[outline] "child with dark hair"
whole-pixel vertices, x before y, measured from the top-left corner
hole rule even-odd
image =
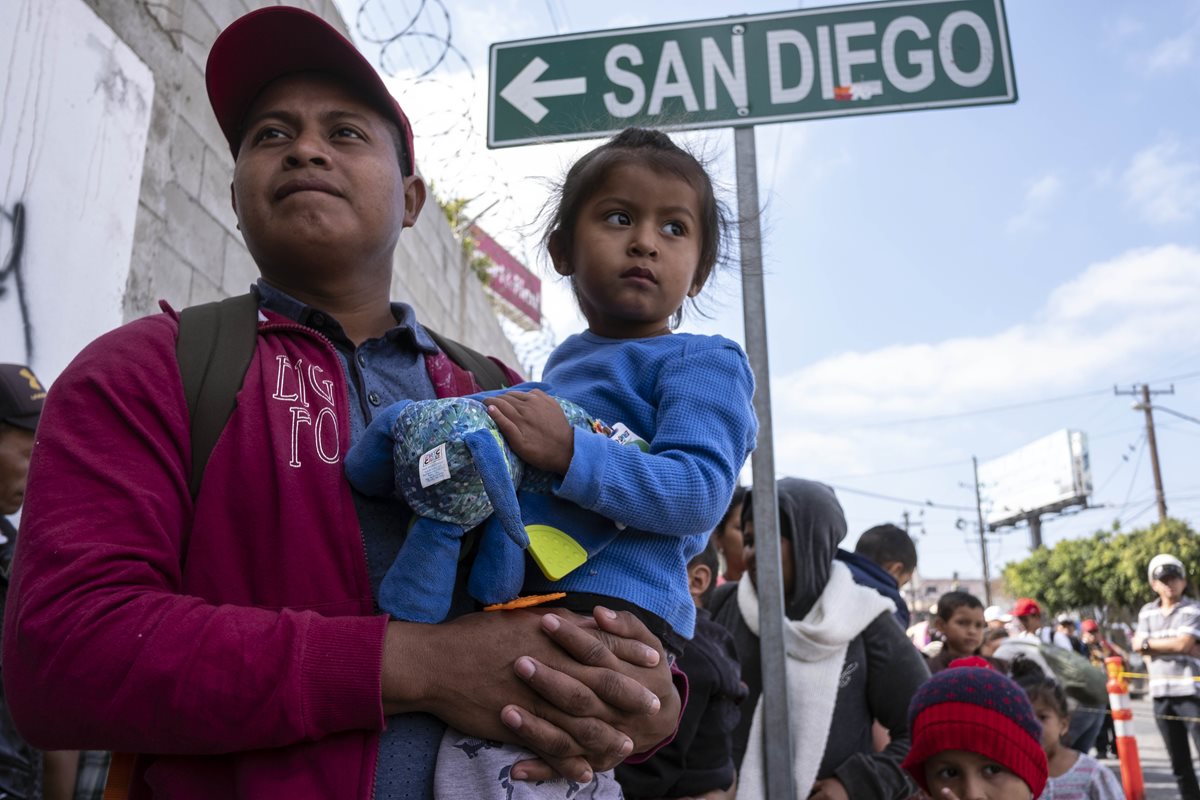
[[[1042,746],[1047,758],[1049,779],[1043,798],[1055,800],[1124,800],[1124,792],[1115,775],[1098,761],[1067,746],[1065,742],[1070,725],[1070,715],[1065,694],[1062,687],[1054,678],[1049,676],[1033,661],[1018,657],[1011,666],[1013,680],[1026,691],[1042,729]]]
[[[741,679],[736,649],[730,633],[710,616],[704,605],[716,588],[718,560],[713,536],[702,552],[689,562],[689,589],[697,608],[695,634],[675,663],[688,679],[688,701],[681,717],[675,738],[646,761],[638,764],[622,764],[616,768],[617,778],[628,800],[671,797],[697,797],[717,790],[732,794],[735,776],[731,737],[739,718],[738,704],[745,698],[747,690]]]
[[[942,595],[937,602],[937,613],[933,620],[934,629],[944,638],[944,645],[941,651],[929,661],[930,671],[935,674],[944,669],[954,660],[976,655],[982,643],[986,624],[984,617],[984,607],[978,598],[966,592],[952,591]]]
[[[1041,796],[1047,780],[1047,760],[1040,745],[1041,728],[1026,694],[1014,681],[990,667],[984,659],[974,657],[958,660],[926,682],[912,699],[908,714],[913,744],[902,765],[934,800],[1032,800]]]
[[[686,302],[699,294],[722,257],[728,218],[703,165],[660,131],[630,128],[583,156],[569,169],[550,220],[545,242],[556,271],[569,278],[588,329],[565,340],[550,356],[542,377],[557,395],[573,401],[617,431],[612,438],[571,427],[556,400],[540,390],[489,396],[484,405],[512,450],[529,465],[554,475],[552,501],[571,504],[626,527],[582,566],[554,581],[531,565],[525,570],[525,593],[567,592],[559,606],[590,615],[597,605],[636,614],[672,654],[679,655],[693,635],[697,609],[688,589],[688,563],[703,550],[711,532],[727,509],[740,470],[756,441],[757,424],[752,407],[754,379],[742,348],[724,337],[674,333]],[[444,797],[567,797],[580,790],[569,785],[512,783],[506,770],[528,756],[448,733],[439,750],[436,791]],[[599,773],[586,790],[588,798],[616,797],[621,792],[609,773]],[[627,438],[642,439],[646,448],[621,444]]]
[[[917,554],[915,544],[907,532],[893,524],[884,524],[870,528],[860,536],[853,553],[840,548],[836,557],[850,568],[856,582],[874,589],[894,602],[897,622],[906,630],[910,625],[911,618],[908,606],[899,589],[910,580],[917,566]]]

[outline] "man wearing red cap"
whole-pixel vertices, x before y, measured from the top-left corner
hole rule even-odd
[[[212,46],[207,71],[210,101],[235,158],[232,200],[246,244],[260,271],[256,349],[229,419],[192,496],[189,419],[175,350],[179,317],[172,311],[133,322],[90,344],[59,379],[47,400],[30,474],[27,508],[31,519],[16,562],[4,644],[4,676],[18,724],[34,743],[57,747],[103,747],[136,754],[130,796],[186,798],[428,798],[436,750],[446,721],[473,735],[522,743],[546,759],[514,768],[513,779],[561,774],[580,780],[662,740],[674,727],[680,703],[658,641],[630,616],[597,614],[598,635],[564,614],[473,614],[462,591],[448,624],[422,625],[389,621],[374,605],[379,582],[399,547],[411,512],[399,502],[355,494],[342,474],[342,457],[378,410],[400,399],[428,399],[477,391],[477,382],[442,352],[406,304],[389,302],[393,252],[402,230],[417,221],[426,188],[414,171],[412,125],[374,71],[349,42],[319,18],[294,8],[270,7],[244,16],[224,31]]]

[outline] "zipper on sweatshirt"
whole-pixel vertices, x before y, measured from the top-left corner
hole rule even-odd
[[[319,340],[337,361],[341,363],[341,355],[337,348],[329,338],[317,330],[294,321],[268,321],[259,324],[259,331],[292,331],[299,332]],[[362,573],[366,581],[366,586],[371,599],[373,613],[381,613],[378,601],[370,587],[368,549],[363,528],[355,507],[355,519],[362,556]],[[343,388],[343,398],[348,415],[350,413],[349,378],[343,369],[342,374],[347,383]],[[372,779],[372,797],[374,797],[374,779]],[[350,363],[354,365],[355,359],[349,358]]]

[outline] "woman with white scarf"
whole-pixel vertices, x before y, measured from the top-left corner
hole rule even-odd
[[[892,616],[893,603],[870,588],[856,585],[847,566],[833,559],[847,529],[844,513],[831,488],[809,480],[780,479],[778,489],[782,565],[787,623],[785,630],[789,714],[794,752],[793,770],[797,797],[825,800],[909,800],[918,789],[899,765],[908,751],[907,707],[912,696],[929,674],[924,662]],[[747,572],[740,582],[721,586],[711,605],[713,617],[732,632],[749,695],[741,705],[742,719],[734,733],[733,750],[739,767],[738,797],[750,799],[764,797],[761,694],[762,687],[758,632],[758,602],[753,580],[756,565],[753,544],[752,498],[747,497],[744,507]],[[872,721],[878,720],[890,731],[891,743],[881,752],[873,751]]]

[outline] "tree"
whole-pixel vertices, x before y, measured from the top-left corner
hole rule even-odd
[[[466,208],[475,198],[452,198],[444,201],[435,194],[435,198],[446,219],[459,242],[466,264],[483,284],[487,285],[490,279],[489,270],[492,266],[492,260],[478,249],[478,244],[470,229],[473,219],[466,216]]]
[[[1131,619],[1143,604],[1153,599],[1146,572],[1149,561],[1160,552],[1172,553],[1184,563],[1193,586],[1200,575],[1200,535],[1183,521],[1169,519],[1163,523],[1123,532],[1116,526],[1109,530],[1102,530],[1085,539],[1063,540],[1051,548],[1039,548],[1024,560],[1007,565],[1003,572],[1007,589],[1014,596],[1027,596],[1039,599],[1049,611],[1077,610],[1095,608],[1108,618],[1122,617]]]

